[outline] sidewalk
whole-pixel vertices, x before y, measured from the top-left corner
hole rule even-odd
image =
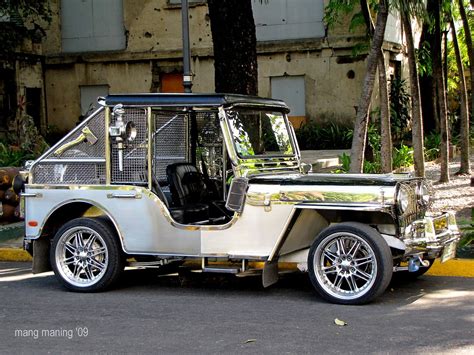
[[[27,252],[23,250],[24,222],[18,222],[0,226],[0,261],[31,261],[31,256]]]

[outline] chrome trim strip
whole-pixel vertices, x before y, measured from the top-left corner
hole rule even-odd
[[[111,198],[128,199],[139,199],[141,198],[141,194],[124,194],[110,193],[112,194],[107,194],[107,198]]]
[[[21,193],[20,196],[23,197],[27,198],[28,197],[36,197],[40,198],[44,196],[43,195],[39,193]]]
[[[111,169],[112,165],[111,160],[111,153],[110,138],[109,134],[110,118],[110,107],[106,107],[105,114],[105,145],[106,173],[106,183],[108,186],[111,182],[111,173],[112,175]]]
[[[218,115],[220,123],[221,130],[223,135],[223,139],[225,143],[229,157],[231,161],[233,167],[238,166],[238,159],[232,139],[232,135],[229,127],[227,122],[225,110],[222,105],[218,109]],[[236,176],[240,176],[237,169],[233,169]]]
[[[148,179],[148,187],[151,191],[152,187],[152,182],[153,160],[153,155],[152,150],[154,141],[152,133],[154,130],[151,107],[147,107],[147,114],[148,134],[147,151],[148,167],[147,171]]]
[[[82,163],[105,163],[107,159],[103,158],[79,158],[77,159],[45,159],[41,161],[41,164],[49,163],[50,164],[61,164]]]
[[[337,210],[341,210],[364,211],[373,212],[377,211],[388,212],[391,205],[371,204],[355,204],[345,203],[344,205],[324,203],[319,204],[311,203],[305,203],[303,204],[296,204],[294,208],[305,209],[314,209]]]
[[[47,185],[43,184],[34,185],[36,184],[29,184],[25,186],[32,189],[49,190],[104,190],[102,191],[119,190],[126,191],[135,190],[138,186],[126,185],[88,185],[66,184],[62,185],[56,184]]]

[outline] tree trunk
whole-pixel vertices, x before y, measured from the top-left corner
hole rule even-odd
[[[465,34],[465,41],[468,53],[469,60],[470,66],[470,72],[471,94],[471,118],[474,118],[474,52],[472,38],[472,33],[469,24],[466,12],[464,7],[463,0],[458,0],[459,4],[459,8],[464,30]],[[474,0],[471,0],[471,6],[474,7]]]
[[[258,80],[255,25],[254,20],[251,0],[208,0],[208,4],[213,42],[215,74],[215,91],[219,93],[233,93],[253,95],[257,95],[258,91]]]
[[[402,10],[401,13],[402,23],[407,42],[408,59],[412,110],[412,123],[413,127],[412,134],[412,142],[414,150],[414,167],[416,176],[421,177],[425,177],[424,160],[424,144],[423,121],[421,109],[420,91],[416,63],[416,56],[411,23],[410,19],[406,10]]]
[[[381,142],[381,167],[383,173],[389,173],[393,171],[392,160],[392,143],[391,130],[390,115],[389,100],[386,70],[384,55],[382,49],[378,61],[379,84],[380,102],[380,110]]]
[[[369,55],[367,61],[367,71],[364,79],[363,90],[359,102],[355,124],[351,152],[351,163],[350,172],[359,173],[363,172],[363,166],[368,124],[368,115],[378,62],[378,58],[381,52],[388,15],[388,5],[386,0],[380,0],[379,5],[375,30]]]
[[[446,88],[445,87],[444,74],[442,62],[442,54],[441,47],[442,37],[440,25],[440,7],[439,0],[433,0],[434,4],[433,15],[435,19],[435,44],[433,50],[433,75],[435,84],[437,88],[440,124],[441,142],[440,153],[441,161],[440,182],[449,182],[450,178],[449,173],[449,131],[447,117]]]
[[[457,174],[470,174],[469,133],[469,116],[468,97],[466,85],[464,69],[461,56],[454,20],[452,16],[450,18],[450,24],[452,32],[452,38],[456,61],[460,79],[460,91],[461,97],[460,104],[461,118],[460,116],[461,123],[460,127],[461,145],[461,162],[460,169]]]
[[[432,90],[421,90],[422,118],[423,116],[423,129],[426,134],[434,132],[439,132],[439,117],[437,108],[434,79],[431,72],[425,73],[419,77],[420,88],[432,88]],[[428,45],[430,52],[434,49],[435,37],[432,28],[432,21],[423,21],[422,31],[420,39],[420,47],[423,45]],[[428,14],[433,14],[434,1],[428,1],[426,10]]]

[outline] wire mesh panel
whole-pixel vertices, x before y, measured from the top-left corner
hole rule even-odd
[[[154,176],[160,181],[166,181],[166,167],[171,164],[188,160],[187,152],[188,140],[188,136],[187,132],[188,122],[187,115],[183,113],[173,112],[165,112],[154,112],[153,116],[155,128],[154,135]]]
[[[147,121],[147,110],[144,108],[126,108],[123,117],[125,123],[132,121],[135,125],[137,133],[136,138],[131,142],[124,142],[123,148],[121,149],[117,140],[112,139],[111,145],[112,145],[111,163],[112,169],[112,183],[125,183],[146,184],[147,182]],[[120,150],[122,150],[123,161],[122,168],[120,170]],[[112,118],[111,126],[115,124],[114,118]]]
[[[88,185],[105,184],[106,179],[105,168],[105,163],[90,163],[78,162],[76,163],[57,163],[53,164],[47,163],[41,163],[35,166],[35,183],[42,184],[84,184]]]
[[[105,182],[105,111],[102,109],[97,111],[78,126],[77,129],[46,155],[38,163],[33,166],[31,171],[34,183],[41,184],[100,184]]]
[[[63,146],[76,140],[80,140],[83,136],[84,138],[82,141],[61,153],[56,153],[58,150],[54,150],[44,159],[72,159],[76,158],[81,159],[85,157],[90,158],[105,158],[105,113],[103,109],[94,117],[90,120],[81,124],[82,129],[80,129],[64,141],[60,146]],[[90,136],[84,134],[82,130],[86,126],[97,140],[93,140]]]

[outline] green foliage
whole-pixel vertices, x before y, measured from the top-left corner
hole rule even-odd
[[[310,122],[295,131],[301,149],[306,150],[329,149],[346,149],[351,148],[353,131],[352,128],[334,123],[322,125],[312,122]]]
[[[373,153],[380,152],[381,146],[381,136],[378,128],[375,124],[371,123],[368,125],[367,136],[368,144],[374,151],[375,152]]]
[[[46,34],[44,30],[51,21],[51,13],[48,0],[0,0],[0,16],[7,20],[0,22],[0,43],[3,43],[0,47],[0,53],[13,53],[16,49],[22,43],[24,39],[29,39],[35,42],[39,42]]]
[[[5,141],[0,141],[0,166],[13,166],[18,167],[23,165],[25,161],[37,158],[40,155],[49,147],[48,145],[38,131],[31,116],[25,114],[17,121],[16,135],[10,134]]]
[[[414,161],[413,155],[414,153],[413,148],[402,144],[399,148],[394,147],[393,156],[393,168],[395,169],[407,167],[413,165]]]
[[[0,142],[0,166],[5,167],[11,166],[16,167],[22,166],[26,160],[34,159],[34,155],[31,153],[14,146],[10,146],[5,142]]]
[[[354,6],[359,3],[359,0],[330,0],[328,4],[325,9],[324,21],[329,25],[327,26],[333,26],[340,23],[341,17],[350,14],[354,10]]]
[[[439,133],[437,133],[433,132],[425,136],[424,143],[425,152],[425,157],[427,161],[432,161],[438,158],[440,155],[441,137]]]
[[[413,148],[402,144],[399,148],[394,147],[393,156],[393,168],[395,169],[408,167],[414,164],[413,157]],[[365,160],[364,163],[363,172],[369,174],[379,174],[382,170],[380,153],[374,153],[374,160],[372,161]],[[332,171],[334,173],[345,173],[349,172],[351,160],[350,156],[344,153],[338,157],[342,163],[341,167]]]
[[[418,72],[420,76],[431,76],[432,74],[432,55],[430,46],[429,42],[425,41],[424,41],[416,51],[416,56]]]
[[[366,26],[366,23],[365,18],[362,12],[359,12],[354,14],[351,20],[349,28],[350,31],[354,31],[356,29],[361,26]]]
[[[364,163],[363,172],[367,174],[376,174],[381,172],[381,165],[380,160],[373,161],[373,162],[365,160]]]
[[[473,258],[474,256],[474,207],[471,210],[471,220],[465,219],[460,219],[456,222],[458,222],[458,226],[460,230],[461,237],[458,245],[457,252],[458,257],[462,257]]]
[[[411,97],[408,91],[406,80],[393,79],[390,83],[390,105],[391,129],[394,140],[402,140],[403,138],[410,130],[411,115],[410,114],[410,101]]]
[[[367,40],[367,42],[362,42],[355,44],[352,48],[351,52],[351,56],[355,58],[356,57],[360,56],[360,55],[368,53],[368,52],[370,48],[370,44]]]

